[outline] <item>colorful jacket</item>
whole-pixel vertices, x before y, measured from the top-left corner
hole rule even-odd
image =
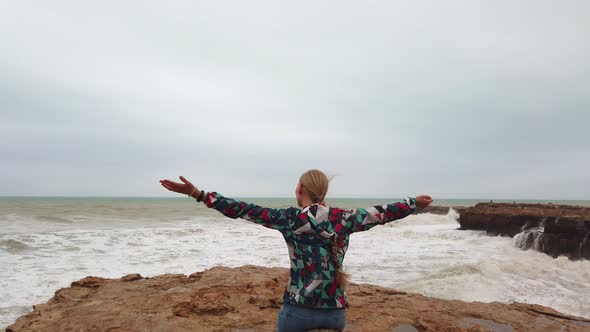
[[[208,207],[213,208],[230,218],[242,218],[281,232],[288,247],[290,259],[290,280],[283,296],[283,302],[309,307],[330,309],[347,307],[348,303],[345,291],[335,283],[336,268],[331,253],[331,237],[335,234],[338,247],[338,259],[341,266],[348,247],[350,233],[368,230],[375,226],[403,218],[416,210],[416,200],[409,197],[400,202],[363,209],[341,209],[329,207],[323,204],[315,204],[301,208],[292,207],[283,209],[264,208],[254,204],[227,198],[216,192],[209,192],[205,198],[205,203]]]

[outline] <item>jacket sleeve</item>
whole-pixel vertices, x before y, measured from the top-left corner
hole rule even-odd
[[[294,217],[300,213],[299,209],[294,207],[283,209],[264,208],[252,203],[248,203],[235,199],[227,198],[216,192],[209,192],[205,198],[205,203],[209,208],[213,208],[230,218],[234,219],[241,218],[263,226],[283,232],[291,229],[294,222]]]
[[[385,205],[378,205],[368,208],[351,209],[345,212],[342,216],[350,233],[364,231],[368,230],[375,226],[384,224],[389,222],[407,217],[416,210],[416,202],[414,198],[408,197],[401,201]]]

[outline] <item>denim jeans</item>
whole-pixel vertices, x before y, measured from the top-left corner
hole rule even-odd
[[[344,308],[340,309],[315,309],[289,304],[284,304],[278,316],[277,323],[277,332],[293,332],[306,331],[312,329],[318,329],[322,328],[327,329],[336,329],[343,330],[346,324],[346,312]]]

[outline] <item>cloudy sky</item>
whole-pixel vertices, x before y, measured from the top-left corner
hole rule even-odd
[[[203,188],[241,196],[292,196],[299,175],[308,168],[319,168],[334,176],[330,195],[340,197],[394,197],[424,193],[443,198],[590,199],[590,2],[583,0],[553,1],[390,1],[374,1],[212,1],[108,1],[2,1],[0,5],[0,196],[175,196],[158,185],[158,180],[184,175]]]

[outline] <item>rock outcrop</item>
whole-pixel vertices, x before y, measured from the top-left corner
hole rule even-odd
[[[473,207],[461,211],[459,222],[463,230],[484,230],[491,234],[514,237],[519,246],[524,249],[532,248],[556,257],[560,255],[564,255],[572,259],[590,259],[590,207],[546,204],[516,204],[494,203],[480,203]]]
[[[188,276],[175,274],[146,278],[136,274],[128,275],[120,279],[109,279],[90,277],[72,283],[71,287],[58,290],[46,304],[36,305],[31,313],[21,317],[6,330],[11,332],[34,331],[259,331],[275,331],[277,317],[281,304],[281,297],[288,278],[288,270],[283,268],[267,268],[252,266],[245,266],[238,268],[217,267]],[[537,331],[590,331],[590,320],[565,315],[549,308],[537,305],[517,303],[508,304],[453,301],[436,299],[377,286],[353,283],[348,286],[350,306],[347,312],[347,331]]]

